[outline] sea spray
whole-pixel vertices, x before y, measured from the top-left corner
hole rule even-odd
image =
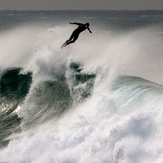
[[[1,99],[1,112],[10,114],[14,121],[3,121],[4,125],[11,124],[8,128],[2,126],[2,130],[6,137],[1,137],[1,142],[6,141],[0,149],[0,161],[17,163],[22,162],[38,162],[42,163],[49,162],[69,162],[74,163],[78,162],[83,163],[87,162],[130,163],[152,163],[156,162],[161,163],[163,159],[162,124],[163,89],[162,84],[162,36],[161,32],[162,26],[162,12],[142,11],[117,11],[63,11],[35,12],[31,11],[23,12],[20,11],[12,16],[4,15],[3,20],[15,20],[9,21],[6,31],[0,33],[0,41],[1,57],[0,69],[2,75],[6,68],[21,67],[22,70],[19,75],[30,73],[32,78],[29,88],[20,103],[16,103],[15,107],[7,109],[3,104],[3,96]],[[84,22],[90,22],[92,33],[83,32],[75,43],[61,50],[61,46],[69,37],[72,32],[76,27],[68,24],[69,20]],[[1,114],[5,120],[9,120],[7,114]],[[26,88],[27,81],[19,88]],[[9,106],[8,101],[4,105]],[[43,14],[46,19],[42,19]],[[14,76],[11,81],[15,81]],[[16,22],[20,22],[19,26]],[[16,92],[15,99],[17,100]],[[16,87],[13,88],[17,91]]]

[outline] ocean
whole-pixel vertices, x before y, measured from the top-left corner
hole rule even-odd
[[[5,10],[0,12],[0,163],[163,163],[163,73],[163,11],[88,11],[11,11]],[[76,42],[61,49],[61,45],[69,38],[71,34],[78,26],[67,22],[77,22],[84,23],[89,22],[92,33],[87,30],[82,32]]]

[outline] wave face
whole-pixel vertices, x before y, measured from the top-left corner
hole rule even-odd
[[[163,121],[163,78],[162,74],[163,56],[163,39],[162,35],[163,15],[162,11],[49,11],[1,11],[0,14],[3,24],[0,22],[0,94],[0,162],[27,163],[86,163],[84,162],[95,163],[103,162],[112,163],[162,163],[163,159],[163,129],[162,125]],[[68,39],[75,26],[64,23],[72,20],[82,22],[89,22],[91,25],[92,35],[87,31],[83,32],[75,43],[61,49],[61,45]]]

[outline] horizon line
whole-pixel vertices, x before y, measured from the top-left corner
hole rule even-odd
[[[133,9],[135,10],[131,9],[57,9],[51,10],[37,9],[36,10],[30,9],[0,9],[0,11],[163,11],[163,9],[159,10],[161,9]]]

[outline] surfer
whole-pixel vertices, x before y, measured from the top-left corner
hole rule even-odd
[[[78,25],[78,28],[74,30],[71,36],[70,37],[61,47],[62,48],[70,44],[75,42],[78,38],[80,33],[87,29],[88,29],[88,30],[91,34],[92,32],[89,27],[89,23],[84,24],[75,22],[72,23],[70,22],[68,23]]]

